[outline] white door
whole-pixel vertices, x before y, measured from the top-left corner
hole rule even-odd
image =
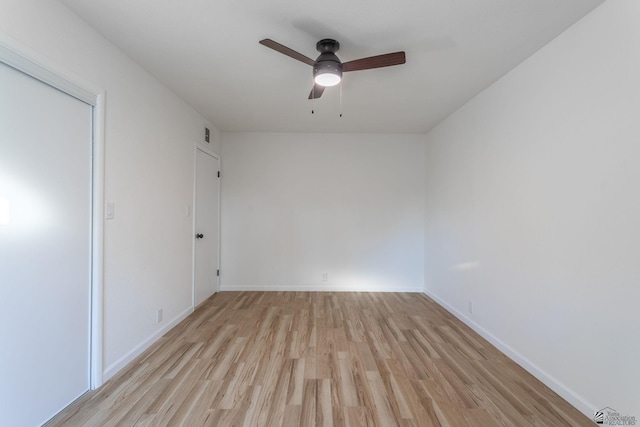
[[[0,426],[33,426],[42,424],[89,389],[90,329],[92,107],[0,62]]]
[[[219,250],[219,159],[197,148],[196,154],[195,227],[194,305],[197,306],[218,290]]]

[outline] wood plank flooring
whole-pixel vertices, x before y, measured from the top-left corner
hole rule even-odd
[[[426,296],[408,293],[223,292],[215,295],[100,389],[86,395],[47,424],[53,426],[354,426],[593,426],[590,420]]]

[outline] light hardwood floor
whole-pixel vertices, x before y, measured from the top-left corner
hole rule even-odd
[[[426,296],[408,293],[223,292],[215,295],[100,389],[86,395],[50,422],[48,426],[365,426],[593,426],[590,420]]]

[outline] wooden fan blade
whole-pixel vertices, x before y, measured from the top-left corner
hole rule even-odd
[[[406,60],[405,52],[401,51],[402,52],[397,52],[364,58],[347,62],[342,64],[342,71],[346,72],[370,69],[404,64]]]
[[[315,99],[320,98],[322,94],[324,91],[325,87],[320,85],[314,84],[314,85],[311,91],[308,99]]]
[[[289,48],[270,39],[265,39],[258,42],[263,45],[279,52],[290,57],[305,63],[312,66],[315,64],[315,60],[307,57]]]

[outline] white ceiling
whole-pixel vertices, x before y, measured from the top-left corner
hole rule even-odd
[[[350,132],[424,133],[585,15],[603,0],[325,0],[60,0],[223,131]],[[316,58],[315,43],[321,38],[335,38],[342,44],[338,55],[343,62],[363,57],[404,50],[408,63],[399,66],[344,74],[342,92],[343,118],[339,117],[340,106],[339,87],[328,88],[320,100],[307,100],[312,84],[311,67],[258,44],[262,38],[270,38],[312,58]]]

